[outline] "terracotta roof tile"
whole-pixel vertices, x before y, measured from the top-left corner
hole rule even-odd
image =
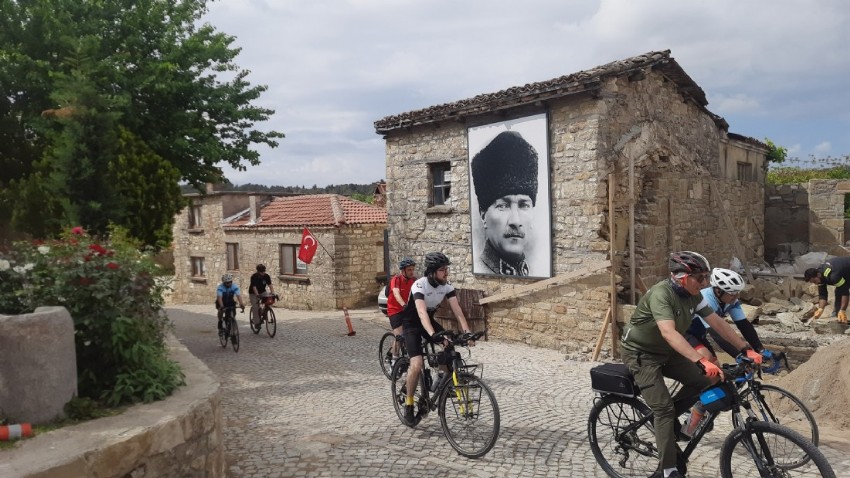
[[[347,197],[335,194],[318,194],[275,198],[260,210],[257,223],[252,225],[248,215],[242,215],[224,227],[286,227],[309,226],[335,226],[365,224],[381,224],[387,222],[387,212],[382,208],[351,199]]]

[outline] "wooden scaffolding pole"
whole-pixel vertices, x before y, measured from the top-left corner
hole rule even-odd
[[[618,270],[618,263],[616,249],[615,216],[615,175],[611,172],[608,177],[609,229],[610,255],[611,270],[610,279],[610,297],[609,314],[606,314],[606,318],[610,318],[612,334],[612,354],[615,358],[619,357],[618,343],[619,339],[619,331],[617,323],[617,287],[616,274]],[[608,325],[604,322],[600,336],[604,337]]]

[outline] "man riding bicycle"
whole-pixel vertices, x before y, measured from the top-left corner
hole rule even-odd
[[[711,273],[710,286],[702,289],[701,294],[718,316],[724,318],[730,316],[743,337],[754,350],[761,353],[764,359],[769,359],[773,356],[772,352],[764,348],[754,327],[747,319],[737,295],[744,289],[746,283],[742,276],[733,270],[721,268],[714,268]],[[712,362],[717,363],[716,353],[708,340],[707,334],[711,334],[712,338],[719,347],[730,356],[735,357],[740,352],[734,346],[725,340],[696,313],[685,336],[691,346]]]
[[[438,252],[432,252],[425,255],[424,260],[425,268],[424,276],[413,283],[408,301],[402,313],[405,343],[410,359],[406,384],[405,421],[408,426],[412,426],[416,423],[414,413],[414,393],[424,364],[423,357],[422,338],[430,338],[437,333],[445,329],[433,319],[435,312],[445,297],[463,332],[468,333],[470,329],[458,302],[455,290],[447,279],[450,262],[447,256]],[[470,341],[469,345],[474,347],[474,341]]]
[[[266,287],[272,295],[274,292],[272,282],[270,275],[266,273],[266,266],[259,263],[256,267],[256,272],[250,276],[249,295],[250,303],[254,311],[253,316],[249,319],[255,324],[261,324],[260,311],[259,305],[262,294],[266,292]]]
[[[684,406],[694,405],[700,392],[723,377],[719,367],[704,357],[690,345],[683,335],[691,324],[693,315],[697,313],[724,338],[757,363],[761,363],[761,355],[749,348],[746,343],[735,334],[729,325],[714,312],[700,293],[703,284],[707,283],[710,269],[708,261],[698,253],[684,251],[671,254],[669,260],[670,277],[657,283],[641,299],[623,333],[622,346],[623,361],[632,373],[644,399],[654,413],[654,427],[659,455],[659,467],[653,477],[683,477],[677,467],[677,450],[674,425],[677,421],[674,400],[685,400]],[[678,381],[683,385],[674,399],[664,383],[665,376]]]
[[[224,328],[222,322],[224,315],[225,308],[231,307],[235,307],[237,301],[243,312],[245,307],[241,296],[241,292],[238,285],[233,284],[233,278],[231,274],[227,273],[221,277],[222,283],[217,286],[217,293],[216,304],[218,311],[218,331],[219,335],[224,334]]]
[[[387,313],[389,317],[391,327],[395,336],[403,335],[403,318],[402,313],[410,295],[410,291],[415,279],[414,275],[416,263],[411,259],[406,257],[399,262],[399,273],[391,278],[389,285],[390,293],[387,298]],[[391,347],[392,361],[390,368],[394,365],[399,356],[399,344],[394,340]]]

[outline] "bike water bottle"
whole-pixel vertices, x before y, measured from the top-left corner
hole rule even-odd
[[[689,437],[692,437],[698,426],[705,414],[705,409],[701,402],[698,401],[692,408],[688,419],[686,425],[683,429],[682,432]]]
[[[437,378],[433,383],[431,387],[431,392],[436,392],[436,391],[442,382],[444,375],[442,372],[438,372]]]
[[[430,369],[425,369],[424,372],[425,386],[428,390],[432,389],[432,380],[431,373]]]

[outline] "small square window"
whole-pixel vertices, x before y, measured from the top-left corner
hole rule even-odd
[[[190,257],[191,267],[191,274],[193,278],[200,278],[205,277],[205,266],[203,257]]]
[[[226,243],[227,270],[239,270],[239,243]]]
[[[307,274],[307,264],[298,259],[297,255],[300,245],[296,244],[280,244],[280,273],[286,275],[303,275]]]
[[[451,188],[451,168],[449,162],[435,163],[430,165],[430,177],[431,189],[430,206],[437,206],[446,204],[450,196]]]
[[[753,181],[753,169],[752,164],[743,162],[737,162],[737,179],[741,181]]]

